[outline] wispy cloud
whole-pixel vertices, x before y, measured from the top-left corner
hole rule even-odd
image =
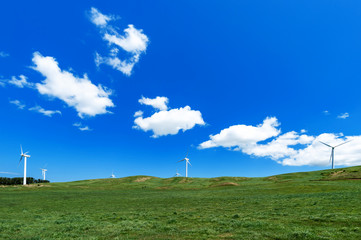
[[[182,108],[168,109],[167,102],[168,104],[168,98],[164,97],[159,97],[152,99],[142,97],[139,101],[140,103],[152,106],[157,111],[149,117],[143,118],[143,111],[137,111],[134,115],[135,119],[133,128],[138,129],[145,131],[152,131],[153,133],[152,137],[156,138],[162,136],[171,135],[175,135],[181,130],[184,132],[191,129],[197,125],[205,125],[202,115],[200,111],[192,110],[188,105]]]
[[[346,112],[346,113],[341,114],[336,117],[340,119],[345,119],[349,117],[349,113]]]
[[[323,114],[328,115],[330,114],[328,110],[324,110],[323,113]]]
[[[101,35],[103,36],[103,40],[107,42],[108,46],[109,52],[107,56],[103,56],[96,51],[95,62],[98,67],[101,64],[106,64],[110,66],[128,76],[130,76],[133,68],[135,64],[139,62],[140,56],[141,54],[146,52],[149,41],[148,37],[144,34],[142,29],[136,29],[133,24],[129,24],[127,28],[123,30],[124,34],[120,34],[117,30],[117,28],[109,24],[109,21],[120,18],[113,16],[109,15],[105,15],[95,8],[91,8],[90,15],[90,20],[98,27]],[[119,56],[120,52],[118,51],[121,49],[127,53],[128,57],[121,59]]]
[[[8,83],[15,86],[21,88],[28,87],[32,87],[35,85],[32,83],[27,81],[27,77],[23,75],[20,75],[19,78],[18,78],[14,76],[9,80],[8,79]]]
[[[14,175],[21,175],[19,173],[7,172],[0,172],[0,174]]]
[[[46,116],[51,117],[55,114],[57,114],[61,115],[61,112],[58,110],[46,110],[40,106],[35,106],[31,108],[29,108],[30,111],[34,111],[42,114]]]
[[[88,127],[89,126],[84,126],[82,123],[78,122],[76,123],[75,123],[72,125],[76,127],[81,131],[91,131],[93,130]]]
[[[27,106],[26,105],[22,103],[18,100],[10,100],[9,102],[14,105],[18,107],[19,109],[23,109]]]
[[[1,51],[0,52],[0,57],[7,57],[10,55],[8,53]]]
[[[73,76],[73,73],[60,69],[55,58],[49,56],[45,57],[36,51],[32,60],[35,65],[32,68],[42,74],[45,78],[42,82],[35,85],[40,94],[46,95],[57,98],[65,102],[69,107],[74,107],[77,112],[79,117],[90,116],[96,116],[94,115],[109,113],[107,109],[109,107],[115,107],[112,101],[109,97],[111,91],[99,84],[97,86],[92,83],[86,74],[82,77]]]

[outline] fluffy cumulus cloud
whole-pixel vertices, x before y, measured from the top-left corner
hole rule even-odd
[[[46,116],[51,117],[55,114],[57,114],[61,115],[61,112],[58,110],[46,110],[40,106],[36,106],[29,108],[30,111],[34,111],[42,114]]]
[[[107,42],[108,46],[109,53],[105,55],[103,54],[96,53],[95,60],[96,65],[98,66],[101,64],[106,64],[123,73],[126,75],[130,76],[133,68],[135,64],[139,62],[140,56],[141,54],[146,52],[149,41],[148,37],[144,34],[142,29],[138,29],[134,27],[134,25],[130,24],[123,31],[123,33],[118,33],[117,28],[108,23],[110,21],[118,18],[100,13],[100,11],[95,8],[91,8],[90,15],[90,19],[95,25],[99,27],[100,33],[102,36],[103,40]],[[120,57],[121,54],[124,57]]]
[[[180,130],[185,131],[191,129],[197,125],[205,125],[201,112],[196,110],[192,110],[191,107],[187,106],[168,110],[168,98],[164,97],[159,97],[152,99],[142,97],[139,101],[141,104],[150,105],[157,111],[149,117],[143,117],[143,111],[138,111],[134,114],[135,118],[134,123],[135,123],[134,128],[139,129],[145,131],[152,131],[153,133],[152,137],[156,138],[161,136],[172,135],[177,134]]]
[[[98,86],[93,84],[88,78],[87,75],[80,77],[75,76],[70,72],[60,69],[56,60],[52,57],[45,57],[40,54],[41,53],[35,52],[32,60],[34,64],[32,68],[42,74],[45,78],[41,83],[37,83],[35,87],[38,91],[41,94],[60,99],[65,102],[69,106],[75,108],[80,117],[89,116],[95,116],[95,115],[108,113],[107,107],[113,107],[114,105],[109,96],[111,92],[99,84]]]
[[[218,134],[210,136],[210,140],[205,142],[200,145],[201,148],[208,148],[212,147],[221,146],[229,148],[234,148],[239,149],[246,145],[255,144],[260,141],[262,141],[274,136],[278,135],[280,131],[276,128],[279,124],[276,118],[272,117],[273,118],[266,118],[263,123],[257,126],[239,125],[235,125],[230,127],[223,130]]]
[[[324,166],[329,164],[331,149],[320,142],[325,142],[332,146],[344,143],[351,140],[347,144],[337,147],[335,151],[335,165],[351,166],[361,164],[361,136],[343,136],[343,134],[326,133],[316,136],[306,135],[304,129],[299,132],[292,131],[281,134],[280,124],[276,118],[271,118],[266,118],[263,123],[257,126],[247,125],[238,125],[232,126],[223,130],[219,133],[215,135],[210,135],[210,139],[200,144],[198,148],[203,149],[217,147],[224,147],[232,150],[241,151],[246,154],[258,157],[268,157],[283,165],[295,166],[310,165],[315,165]]]
[[[142,97],[139,101],[140,104],[152,106],[154,108],[158,110],[167,110],[168,108],[167,104],[168,104],[169,101],[167,97],[161,97],[157,96],[157,97],[153,99]]]
[[[96,8],[92,7],[90,11],[90,20],[97,26],[101,27],[105,27],[109,21],[113,19],[113,17],[112,16],[108,16],[103,14],[99,12]]]

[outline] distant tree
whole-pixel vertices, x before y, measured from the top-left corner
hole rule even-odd
[[[11,178],[4,177],[0,177],[0,185],[22,185],[23,183],[23,178],[19,177]],[[51,182],[49,180],[35,179],[31,177],[27,177],[27,184],[38,183],[47,183]]]

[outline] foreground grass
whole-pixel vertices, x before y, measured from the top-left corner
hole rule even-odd
[[[0,239],[361,239],[361,167],[302,173],[287,174],[263,178],[239,178],[223,177],[210,179],[190,178],[192,179],[178,178],[165,179],[143,176],[138,176],[119,179],[106,179],[61,183],[56,183],[28,186],[4,187],[0,188]]]

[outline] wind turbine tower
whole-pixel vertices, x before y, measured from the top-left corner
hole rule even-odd
[[[23,153],[22,146],[21,147],[21,155],[19,163],[19,166],[23,158],[24,160],[24,174],[23,185],[26,185],[26,172],[27,162],[27,158],[31,158],[29,157],[31,156],[26,154],[29,152]]]
[[[42,171],[43,180],[46,180],[46,173],[47,169],[40,168]]]
[[[186,173],[185,177],[188,177],[188,163],[191,167],[192,165],[191,166],[190,162],[188,158],[187,159],[188,153],[187,151],[186,157],[183,159],[177,162],[180,162],[185,161],[186,163]]]
[[[321,143],[331,148],[331,150],[330,163],[332,160],[332,169],[334,169],[334,150],[335,148],[347,143],[351,141],[352,140],[348,141],[347,141],[338,145],[334,146],[332,146],[321,141],[318,141]]]

